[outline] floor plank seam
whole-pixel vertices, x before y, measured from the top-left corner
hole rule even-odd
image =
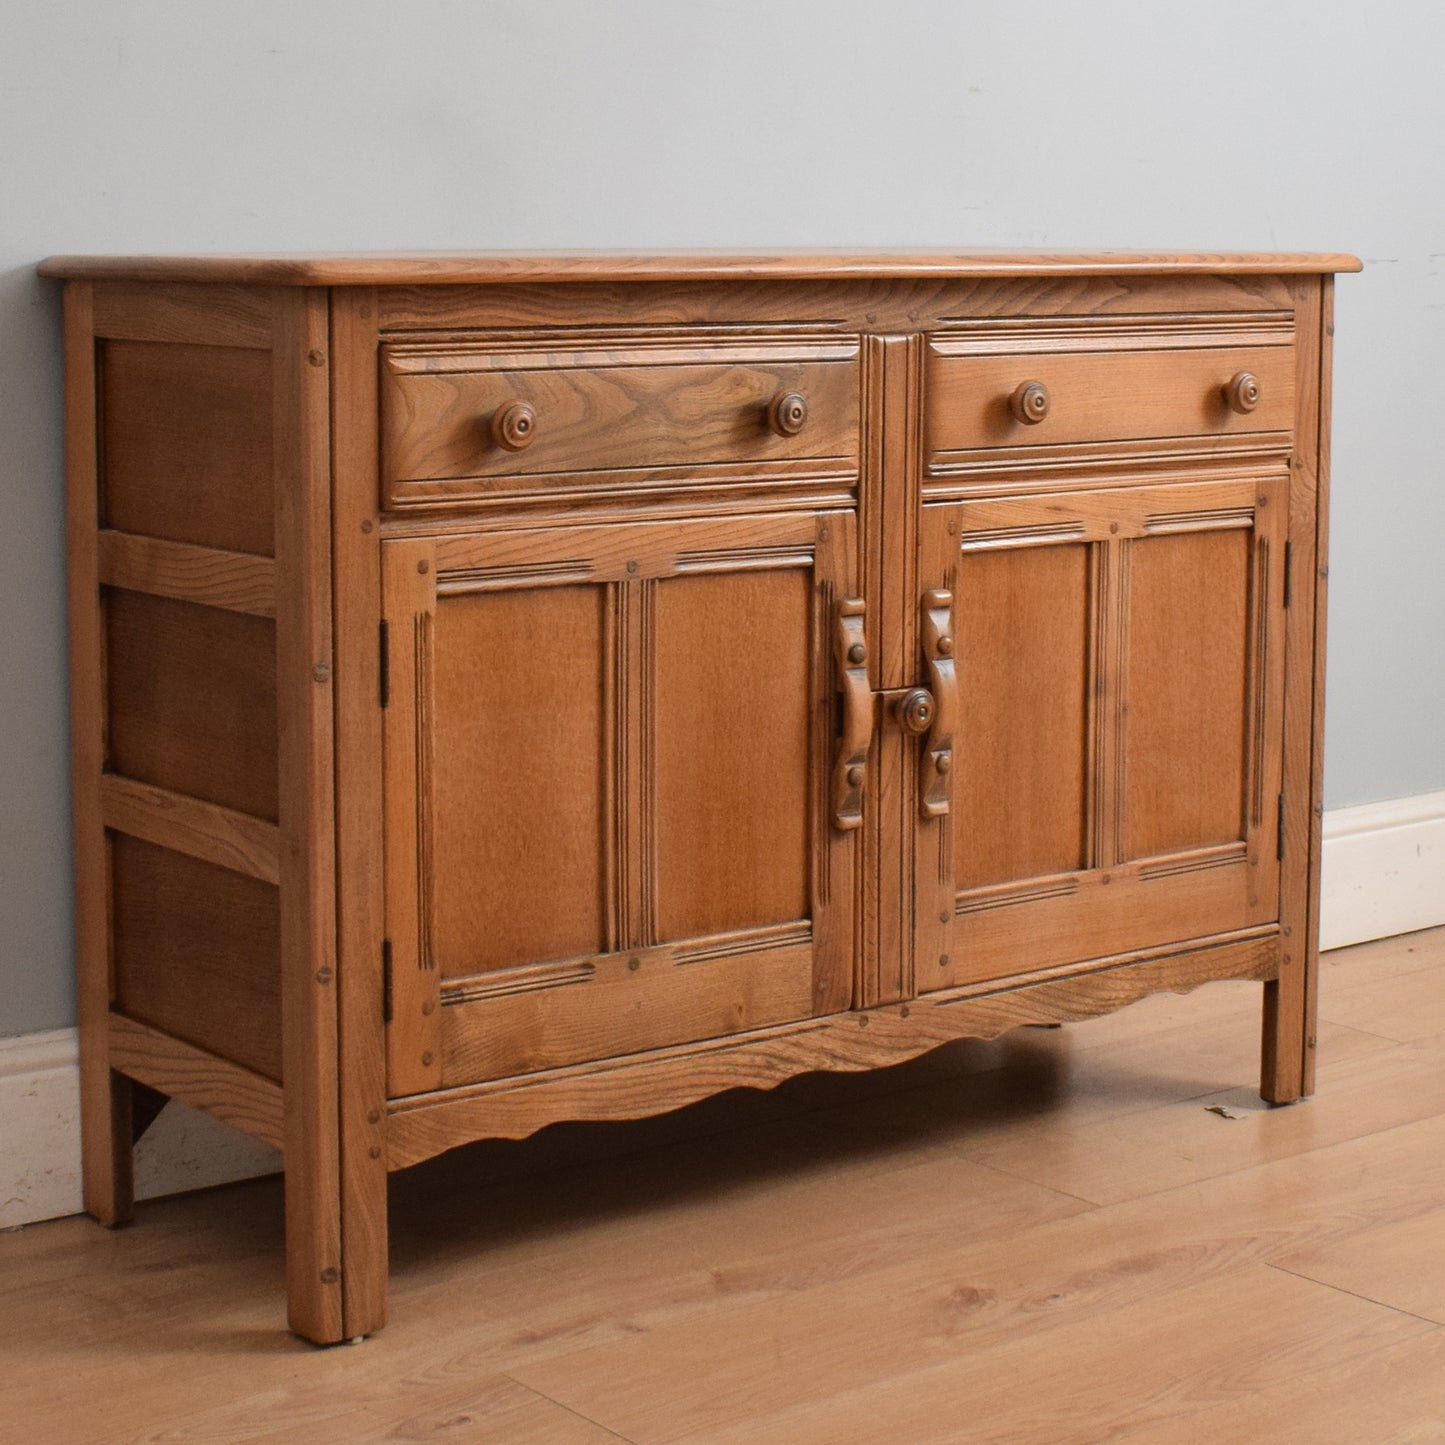
[[[535,1397],[546,1401],[574,1418],[602,1431],[613,1439],[625,1445],[638,1445],[631,1437],[627,1437],[559,1400],[527,1384],[508,1372],[503,1372],[502,1377]]]
[[[1266,1267],[1388,1311],[1397,1315],[1415,1320],[1433,1330],[1445,1330],[1444,1323],[1332,1283],[1272,1261],[1262,1261]]]
[[[1403,1039],[1369,1030],[1345,1022],[1341,1019],[1331,1018],[1321,1011],[1318,1018],[1321,1024],[1327,1023],[1336,1028],[1344,1028],[1354,1033],[1394,1046],[1408,1046],[1421,1043],[1420,1039]]]
[[[1087,1209],[1072,1217],[1081,1217],[1086,1213],[1111,1207],[1110,1202],[1092,1200],[1082,1195],[1058,1188],[968,1153],[965,1147],[959,1151],[960,1156],[967,1159],[976,1166],[1017,1182],[1025,1183],[1060,1197],[1070,1199],[1086,1205]],[[1024,1228],[1033,1227],[1027,1224]]]

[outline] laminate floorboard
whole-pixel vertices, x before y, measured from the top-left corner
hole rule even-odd
[[[284,1333],[281,1189],[275,1178],[140,1205],[135,1226],[112,1233],[77,1217],[0,1236],[0,1442],[119,1445],[201,1442],[558,1442],[1031,1442],[1445,1442],[1445,928],[1332,953],[1322,967],[1319,1093],[1301,1105],[1269,1110],[1256,1097],[1259,987],[1230,984],[1146,1000],[1104,1020],[953,1045],[885,1072],[800,1078],[767,1093],[736,1092],[651,1121],[554,1127],[529,1140],[474,1145],[393,1178],[391,1324],[361,1346],[318,1350]]]

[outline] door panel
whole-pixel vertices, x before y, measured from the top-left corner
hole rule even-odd
[[[432,736],[431,948],[442,979],[541,960],[594,954],[606,949],[602,837],[606,794],[603,667],[606,594],[603,587],[530,588],[455,596],[436,608],[431,663],[433,709]]]
[[[850,995],[855,835],[833,827],[829,806],[838,707],[830,634],[836,601],[854,591],[855,530],[848,513],[398,539],[383,544],[383,596],[390,674],[385,730],[387,933],[391,952],[390,1089],[394,1096],[739,1032],[846,1007]]]
[[[1089,654],[1089,547],[1066,545],[963,554],[959,562],[956,608],[958,691],[964,701],[955,731],[955,750],[963,759],[990,759],[990,766],[968,766],[958,779],[954,821],[958,884],[961,889],[1085,867]]]
[[[1283,725],[1283,549],[1289,493],[1284,475],[1234,481],[1127,488],[926,507],[921,581],[952,591],[958,689],[949,818],[917,820],[919,901],[915,947],[920,991],[1017,974],[1268,924],[1278,916],[1277,816]]]
[[[810,729],[811,618],[814,602],[809,569],[793,568],[670,579],[657,584],[655,661],[657,758],[654,777],[658,872],[655,940],[664,941],[803,919],[808,913]]]
[[[1232,841],[1242,838],[1250,586],[1250,530],[1228,529],[1141,539],[1126,544],[1125,617],[1124,829],[1120,856],[1131,859]]]

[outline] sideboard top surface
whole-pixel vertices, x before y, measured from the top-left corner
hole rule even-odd
[[[856,279],[969,279],[1034,274],[1066,276],[1248,274],[1316,274],[1360,271],[1361,261],[1345,253],[946,250],[887,251],[812,250],[751,252],[704,250],[670,252],[578,251],[208,255],[60,255],[47,258],[37,269],[50,278],[312,286],[644,281]]]

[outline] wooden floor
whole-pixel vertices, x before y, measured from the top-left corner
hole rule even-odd
[[[523,1143],[476,1145],[393,1180],[393,1323],[362,1346],[317,1350],[283,1333],[280,1186],[275,1179],[140,1206],[137,1224],[115,1234],[77,1218],[0,1236],[0,1438],[7,1442],[468,1442],[587,1445],[597,1442],[1104,1442],[1445,1442],[1445,929],[1333,953],[1324,962],[1318,1096],[1271,1111],[1255,1095],[1259,986],[1231,984],[1147,1001],[1101,1021],[950,1047],[884,1074],[802,1078],[769,1094],[741,1093],[636,1125],[561,1126]]]

